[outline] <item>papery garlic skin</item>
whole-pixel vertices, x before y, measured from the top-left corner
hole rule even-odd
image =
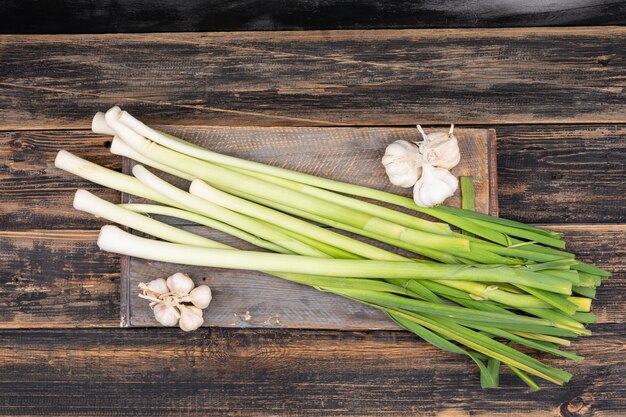
[[[203,317],[203,314],[202,309],[198,308],[194,306],[188,306],[188,309],[192,311],[192,312],[200,317]]]
[[[414,144],[404,140],[398,140],[387,146],[382,162],[391,183],[397,186],[408,188],[412,187],[417,181],[421,173],[422,158],[420,156],[418,147]]]
[[[454,194],[458,187],[458,179],[446,169],[433,166],[429,164],[425,164],[422,168],[422,176],[414,186],[413,195],[414,200],[417,205],[423,207],[431,207],[443,203],[446,199]]]
[[[435,167],[444,168],[449,170],[457,166],[460,161],[461,156],[457,137],[453,134],[454,128],[453,123],[448,133],[442,132],[435,132],[427,135],[423,130],[419,124],[416,129],[421,133],[424,140],[417,143],[420,152],[424,159],[424,163],[430,164]]]
[[[208,307],[212,299],[212,293],[210,287],[206,285],[200,285],[192,290],[189,295],[185,300],[190,302],[196,307],[200,309],[204,309]]]
[[[180,312],[179,326],[182,330],[187,332],[195,330],[199,328],[204,322],[202,314],[202,310],[192,306],[179,305],[178,308]]]
[[[176,326],[179,322],[180,315],[176,307],[162,303],[158,303],[153,306],[153,310],[155,318],[158,322],[164,326],[171,327]]]
[[[178,272],[174,274],[167,278],[167,286],[171,292],[183,296],[189,294],[194,287],[193,280],[186,274]]]

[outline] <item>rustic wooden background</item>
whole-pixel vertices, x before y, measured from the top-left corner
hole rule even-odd
[[[407,1],[308,1],[176,2],[61,0],[52,2],[6,0],[0,3],[0,31],[13,34],[0,36],[0,358],[0,415],[223,415],[490,416],[626,416],[626,308],[623,301],[626,281],[626,102],[624,98],[626,22],[623,0],[497,2]],[[594,260],[615,274],[598,292],[594,336],[575,341],[573,349],[587,358],[581,365],[546,359],[576,374],[565,387],[548,386],[534,395],[509,373],[502,376],[503,389],[480,391],[477,373],[465,359],[445,354],[402,331],[360,331],[207,329],[188,335],[174,329],[119,329],[119,259],[98,251],[94,243],[100,223],[71,210],[73,190],[83,187],[113,202],[120,196],[54,169],[53,157],[61,148],[118,170],[121,162],[107,153],[108,139],[87,131],[92,113],[117,103],[149,121],[178,125],[347,126],[408,126],[416,123],[497,128],[500,215],[567,231],[569,247],[586,260]],[[272,29],[353,29],[357,30],[209,33],[97,34],[104,32],[153,32]],[[484,29],[509,26],[540,26],[535,28]]]

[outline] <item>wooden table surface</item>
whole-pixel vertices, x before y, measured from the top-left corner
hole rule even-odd
[[[56,1],[47,19],[36,1],[8,1],[0,5],[1,31],[0,45],[0,415],[94,415],[371,416],[626,416],[626,244],[626,38],[624,1],[573,1],[559,8],[554,2],[532,1],[523,6],[462,6],[441,0],[429,9],[420,2],[403,2],[406,12],[376,0],[356,2],[351,13],[334,1],[311,1],[283,2],[244,1],[236,7],[192,1],[184,8],[180,2],[157,1],[152,9],[138,0],[127,2]],[[191,126],[409,126],[415,124],[495,128],[498,136],[499,202],[501,216],[566,231],[569,248],[585,260],[594,261],[614,274],[598,291],[592,336],[574,341],[573,350],[587,358],[580,364],[539,356],[575,374],[565,387],[549,386],[532,395],[512,374],[504,373],[501,388],[481,391],[475,367],[463,358],[444,353],[406,332],[209,328],[186,335],[175,329],[119,329],[119,257],[98,251],[94,242],[101,223],[70,208],[76,188],[85,188],[110,201],[119,201],[119,195],[53,168],[55,152],[63,148],[116,170],[122,162],[108,153],[109,138],[89,132],[90,116],[117,103],[149,122]],[[310,29],[353,29],[349,30],[45,35],[52,32]],[[606,26],[546,27],[590,24]]]

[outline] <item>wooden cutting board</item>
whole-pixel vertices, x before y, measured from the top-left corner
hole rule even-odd
[[[362,304],[258,272],[176,265],[123,256],[121,272],[121,327],[158,326],[147,302],[139,297],[138,283],[169,275],[179,271],[188,273],[196,283],[209,285],[213,292],[213,301],[204,314],[206,326],[242,327],[274,327],[336,329],[398,329],[388,318],[378,311]],[[389,183],[380,161],[386,146],[398,139],[414,141],[420,140],[416,128],[314,128],[230,127],[186,127],[182,128],[162,127],[163,130],[218,152],[295,170],[406,195],[412,191],[396,187]],[[454,131],[458,138],[462,156],[461,163],[452,171],[456,176],[471,175],[474,179],[477,211],[497,215],[496,135],[494,130],[482,129],[458,129]],[[256,250],[253,246],[216,231],[164,217],[154,216],[159,219],[242,249]],[[189,184],[184,181],[163,173],[163,178],[185,189]],[[460,207],[460,194],[458,190],[456,195],[445,202],[449,205]],[[130,174],[134,162],[124,159],[123,171]],[[143,202],[135,196],[122,195],[122,202]]]

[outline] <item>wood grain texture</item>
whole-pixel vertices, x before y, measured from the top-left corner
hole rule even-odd
[[[95,111],[119,104],[149,122],[194,125],[358,125],[469,124],[569,123],[613,123],[626,121],[626,106],[623,96],[626,27],[566,28],[455,30],[403,30],[157,34],[25,36],[4,35],[0,39],[0,130],[86,128]]]
[[[203,329],[187,334],[175,329],[0,331],[0,373],[0,416],[24,415],[191,416],[317,416],[323,415],[464,417],[469,416],[518,417],[621,417],[626,407],[623,379],[624,371],[624,328],[613,325],[595,326],[596,334],[576,342],[574,350],[587,358],[579,364],[538,355],[551,365],[563,367],[576,375],[564,388],[543,383],[544,390],[530,394],[524,384],[506,371],[501,378],[502,389],[480,390],[478,374],[468,359],[442,352],[407,333],[389,332],[286,331],[282,330]]]
[[[622,1],[610,0],[570,0],[566,2],[555,2],[547,0],[530,0],[514,3],[504,0],[461,2],[449,0],[426,0],[385,2],[380,0],[361,0],[348,2],[336,0],[315,1],[311,0],[248,0],[235,2],[192,0],[182,1],[172,0],[128,0],[121,2],[110,0],[58,0],[53,3],[34,0],[5,0],[0,5],[0,33],[91,33],[209,31],[344,29],[489,27],[608,25],[622,25],[626,23],[626,7]]]
[[[92,230],[35,230],[19,232],[0,231],[0,327],[17,328],[48,327],[110,327],[119,325],[119,257],[99,251],[95,243],[99,232]],[[92,227],[98,221],[91,221]]]
[[[115,327],[119,325],[119,257],[99,252],[96,245],[97,231],[62,230],[56,231],[32,230],[0,233],[0,327],[9,328],[40,327]],[[561,225],[553,228],[567,232],[568,248],[585,260],[592,261],[614,273],[598,290],[597,300],[593,305],[593,310],[598,316],[599,323],[623,323],[626,312],[626,306],[623,302],[623,294],[626,283],[626,225],[569,226]],[[257,287],[266,282],[270,285],[287,285],[265,275],[249,273],[231,273],[231,277],[241,277]],[[299,296],[306,293],[306,300],[315,300],[316,291],[289,285],[290,289]],[[168,272],[157,264],[152,264],[154,274]],[[277,321],[259,324],[276,327],[284,317],[280,316]],[[207,277],[210,273],[207,268],[195,278]],[[101,225],[101,221],[93,220],[87,226]],[[281,300],[277,307],[283,306],[286,301],[293,304],[294,300]],[[333,300],[321,298],[319,302],[328,304]],[[254,300],[247,300],[246,305],[255,306]],[[258,304],[262,306],[270,301],[264,299]],[[244,311],[237,311],[238,315],[246,316]],[[280,311],[281,315],[290,313],[284,309]],[[214,273],[225,274],[223,270]],[[251,319],[259,321],[258,316]]]
[[[90,161],[111,169],[121,170],[121,158],[111,155],[108,149],[112,138],[83,131],[32,131],[30,132],[0,132],[0,230],[63,229],[85,229],[85,225],[92,223],[93,216],[81,213],[72,209],[72,199],[77,188],[86,189],[110,201],[119,201],[119,193],[107,189],[56,168],[53,162],[59,150],[65,149]]]
[[[623,125],[615,126],[545,126],[502,126],[498,128],[498,176],[501,216],[529,223],[626,223],[626,129]]]
[[[7,198],[0,207],[0,223],[14,230],[21,228],[84,228],[85,221],[92,217],[70,209],[74,191],[78,188],[88,189],[114,202],[117,194],[55,168],[54,159],[59,149],[66,149],[94,162],[112,169],[120,169],[121,163],[118,157],[109,154],[110,137],[102,136],[80,131],[0,132],[0,190]],[[216,150],[252,159],[256,154],[259,161],[283,165],[313,174],[326,176],[333,175],[340,179],[401,193],[409,191],[389,185],[379,161],[385,145],[399,138],[416,139],[415,129],[313,129],[260,129],[214,128],[208,136],[206,128],[185,128],[159,127],[189,139],[211,142]],[[473,145],[468,136],[464,141],[468,153]],[[489,203],[485,197],[478,206],[486,210]],[[485,187],[482,191],[486,192],[487,182],[477,178],[478,185]],[[297,132],[301,135],[299,143],[290,140]],[[252,137],[240,132],[259,132]],[[314,142],[323,140],[324,148]],[[375,174],[363,174],[369,169]],[[322,165],[313,161],[326,161]]]
[[[536,125],[532,126],[497,126],[502,136],[498,141],[499,205],[503,216],[533,223],[626,223],[626,202],[620,197],[626,194],[625,170],[626,146],[624,125],[582,126],[554,126]],[[19,131],[0,133],[0,230],[63,229],[83,229],[92,224],[90,218],[71,209],[73,194],[77,188],[85,188],[110,201],[119,201],[119,195],[55,168],[53,163],[56,153],[63,148],[87,159],[114,169],[121,169],[121,159],[110,154],[107,148],[111,138],[83,131]],[[183,134],[202,130],[199,128],[183,128],[169,126],[162,129]]]

